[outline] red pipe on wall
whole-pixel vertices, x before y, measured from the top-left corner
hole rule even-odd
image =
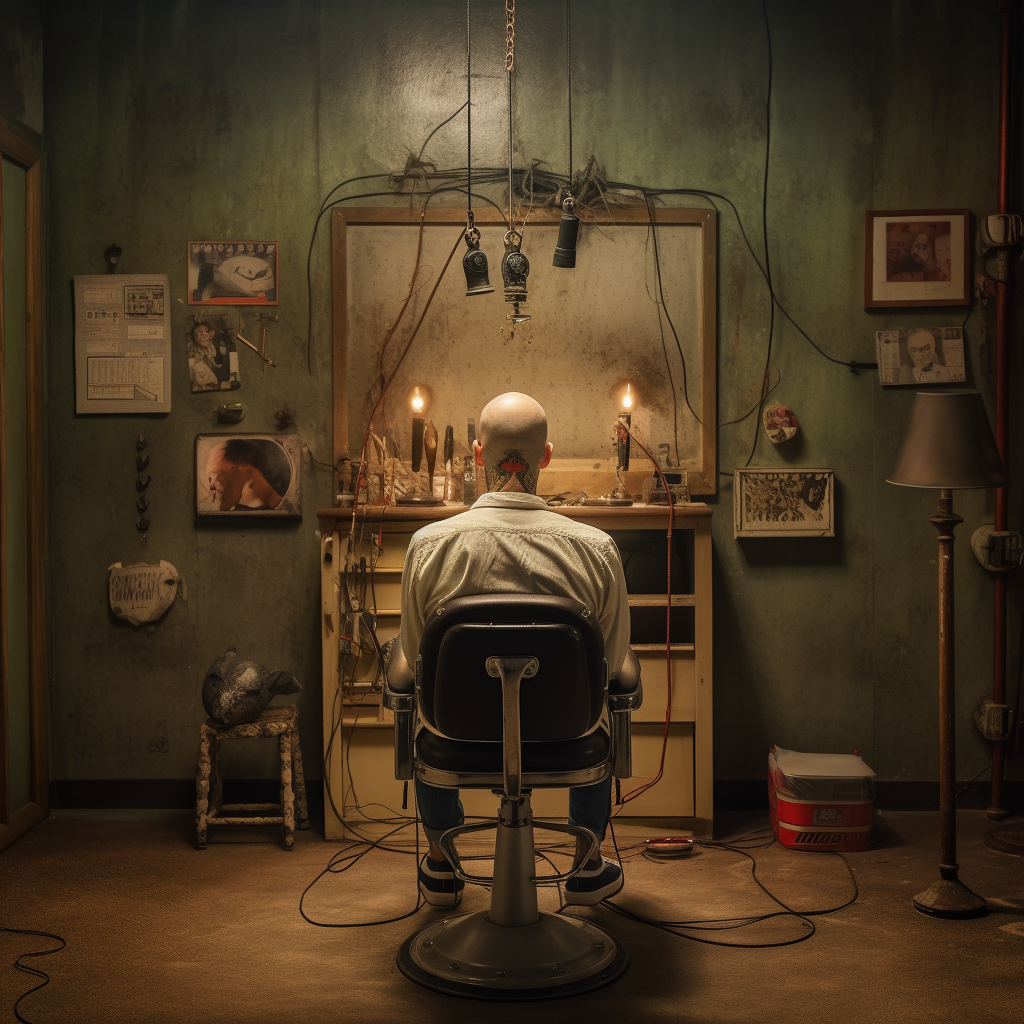
[[[1015,0],[997,0],[1000,16],[1000,90],[997,200],[999,213],[1009,213],[1008,183],[1010,168],[1010,139],[1011,17]],[[996,441],[1004,466],[1008,466],[1008,339],[1011,318],[1010,295],[1011,282],[996,281]],[[1005,573],[996,573],[994,585],[994,619],[993,702],[1004,705],[1006,698],[1006,629],[1007,591]],[[1009,815],[1003,804],[1004,742],[995,740],[993,747],[991,798],[987,813],[992,820],[1002,820]],[[1005,531],[1008,527],[1008,486],[996,491],[995,531]]]

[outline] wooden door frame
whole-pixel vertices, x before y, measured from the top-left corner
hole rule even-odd
[[[28,589],[30,728],[30,802],[19,808],[9,807],[7,597],[5,573],[0,573],[0,767],[0,851],[49,815],[48,675],[45,578],[46,529],[43,414],[44,386],[42,315],[42,196],[41,151],[12,131],[7,120],[0,115],[0,155],[26,169],[26,357]],[[4,357],[2,218],[0,214],[0,499],[6,495],[6,419]],[[0,500],[0,552],[6,550],[6,500]]]

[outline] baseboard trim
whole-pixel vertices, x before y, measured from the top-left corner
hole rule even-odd
[[[875,780],[875,808],[879,810],[904,811],[935,810],[939,809],[939,787],[936,781]],[[768,809],[767,783],[763,780],[717,780],[714,785],[714,803],[716,811]],[[956,799],[956,807],[963,809],[987,809],[991,795],[991,786],[986,780],[968,783],[957,783],[957,791],[964,790]],[[1004,784],[1004,796],[1007,810],[1013,811],[1024,806],[1024,780],[1006,780]]]
[[[55,780],[51,782],[51,807],[55,809],[196,809],[196,785],[193,779],[161,779],[157,780],[123,779],[119,780]],[[225,779],[224,784],[224,800],[229,803],[259,803],[279,801],[280,786],[276,779]],[[312,811],[322,808],[323,788],[321,779],[306,779],[307,799]]]
[[[195,807],[196,793],[194,779],[167,779],[157,780],[123,779],[119,780],[53,780],[50,787],[52,808],[80,809],[91,808],[186,809]],[[933,781],[892,781],[875,780],[875,809],[896,811],[937,810],[939,805],[938,783]],[[767,810],[767,785],[764,780],[717,780],[714,785],[715,811]],[[224,781],[226,803],[271,802],[278,799],[279,786],[277,780],[257,779]],[[966,786],[955,803],[961,809],[987,809],[990,798],[990,786],[987,782],[957,783],[957,791]],[[1024,780],[1008,780],[1003,784],[1007,810],[1014,812],[1024,808]],[[321,779],[306,779],[308,801],[311,808],[322,808],[323,788]]]

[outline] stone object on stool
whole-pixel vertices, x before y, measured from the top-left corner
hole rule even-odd
[[[204,707],[211,720],[219,726],[233,726],[256,721],[277,694],[298,694],[302,686],[292,674],[282,671],[271,671],[254,662],[240,659],[234,646],[232,646],[210,666],[204,681],[202,695]]]

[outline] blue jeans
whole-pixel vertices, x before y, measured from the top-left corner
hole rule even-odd
[[[464,824],[464,809],[457,790],[436,787],[415,779],[416,794],[419,813],[425,832],[429,840],[436,843],[444,832]],[[568,823],[587,828],[593,832],[600,841],[604,839],[611,808],[611,777],[595,784],[570,788]]]

